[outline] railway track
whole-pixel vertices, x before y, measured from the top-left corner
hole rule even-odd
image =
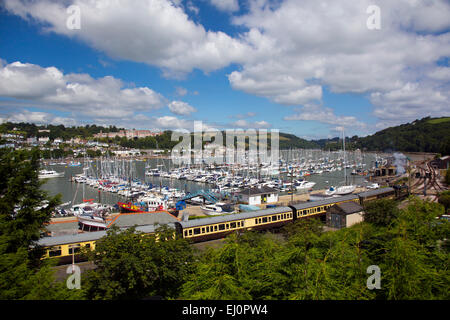
[[[417,166],[418,172],[420,173],[420,177],[411,185],[411,191],[416,194],[423,194],[425,188],[429,196],[434,196],[434,201],[437,201],[437,193],[447,190],[448,188],[440,184],[439,177],[435,169],[431,166],[429,162],[423,162]]]
[[[435,202],[437,199],[437,193],[447,190],[448,188],[440,184],[439,179],[439,175],[437,174],[435,169],[431,166],[429,162],[421,162],[417,167],[417,172],[421,175],[411,186],[411,192],[417,194],[423,194],[425,188],[429,196],[433,196]]]

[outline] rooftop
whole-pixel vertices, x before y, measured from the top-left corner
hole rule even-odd
[[[266,194],[273,193],[271,194],[277,193],[278,195],[279,191],[276,189],[265,186],[261,186],[263,187],[248,188],[241,191],[238,193],[245,195],[253,195]]]
[[[346,214],[345,215],[363,211],[363,210],[362,206],[352,201],[350,202],[346,202],[338,204],[337,203],[334,207],[338,209],[342,214]]]

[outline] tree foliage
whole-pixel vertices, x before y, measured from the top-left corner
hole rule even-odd
[[[380,199],[380,200],[369,202],[364,205],[364,220],[368,222],[378,226],[382,226],[386,227],[390,225],[399,214],[399,210],[397,209],[397,205],[395,201],[390,199]]]
[[[60,283],[55,283],[50,261],[42,262],[40,258],[43,252],[35,245],[40,236],[45,223],[49,222],[51,213],[59,202],[59,197],[50,198],[40,187],[43,182],[38,179],[38,173],[40,153],[37,149],[30,152],[26,151],[14,151],[2,149],[0,153],[0,203],[0,299],[69,299],[78,293],[71,292]]]
[[[88,273],[83,280],[86,292],[86,296],[90,299],[105,299],[109,300],[122,299],[140,299],[153,296],[160,296],[164,298],[177,298],[179,288],[187,276],[192,271],[193,255],[192,249],[184,239],[173,238],[173,231],[166,226],[156,229],[156,235],[146,235],[136,231],[133,227],[122,231],[117,228],[112,228],[107,231],[107,236],[97,241],[95,250],[87,253],[90,260],[95,264],[96,268]]]
[[[196,270],[183,286],[181,297],[187,299],[295,299],[326,300],[403,299],[448,299],[449,267],[450,256],[446,242],[450,231],[448,221],[435,219],[443,212],[441,205],[424,201],[411,199],[411,203],[406,209],[397,210],[394,202],[380,201],[373,208],[372,214],[381,213],[386,209],[392,212],[370,222],[365,222],[337,231],[324,232],[320,221],[314,219],[300,220],[284,228],[283,237],[251,232],[229,236],[222,248],[210,249],[201,257],[196,265]],[[370,290],[367,286],[368,273],[367,268],[372,265],[378,265],[381,270],[381,290]]]

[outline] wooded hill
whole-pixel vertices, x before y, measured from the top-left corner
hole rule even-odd
[[[355,136],[346,138],[346,150],[360,149],[364,151],[379,151],[430,152],[445,155],[450,154],[450,117],[433,118],[428,117],[409,123],[384,129],[372,135],[361,137]],[[89,125],[77,127],[66,127],[59,125],[40,126],[26,123],[2,123],[0,127],[0,133],[10,133],[15,128],[26,137],[35,136],[48,136],[52,139],[61,138],[67,140],[75,137],[92,138],[95,133],[104,132],[116,132],[122,129],[114,126],[105,127],[93,125]],[[342,139],[338,138],[314,140],[310,141],[303,139],[291,134],[279,132],[279,145],[280,149],[300,148],[307,149],[340,150],[342,146]],[[156,137],[150,137],[130,140],[125,138],[99,139],[105,142],[114,142],[124,147],[146,149],[160,148],[165,149],[172,149],[178,142],[171,140],[172,131],[164,131],[163,135]],[[51,133],[39,133],[38,129],[48,129]],[[268,132],[268,147],[270,147],[270,132]],[[225,144],[225,132],[223,132],[224,142]],[[248,138],[245,143],[248,145]]]
[[[433,118],[427,117],[410,123],[384,129],[372,135],[364,137],[356,137],[346,138],[346,146],[349,150],[358,148],[362,150],[371,151],[379,151],[388,152],[393,151],[416,152],[424,152],[439,153],[443,155],[450,155],[450,117]],[[337,150],[342,148],[342,141],[337,138],[314,141],[326,150]]]

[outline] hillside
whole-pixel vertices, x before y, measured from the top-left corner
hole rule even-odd
[[[444,155],[450,154],[450,117],[432,118],[428,117],[408,123],[384,129],[372,135],[364,137],[355,136],[346,138],[346,148],[350,150],[358,148],[365,151],[384,151],[425,152],[440,153]],[[49,136],[52,140],[58,137],[69,139],[73,137],[88,138],[99,132],[116,132],[120,130],[114,126],[106,127],[91,125],[77,127],[51,126],[39,126],[34,124],[18,123],[2,123],[0,127],[0,133],[9,133],[14,127],[26,137],[33,136]],[[279,149],[292,149],[296,148],[309,149],[340,150],[342,146],[342,140],[337,137],[330,139],[324,139],[308,141],[291,134],[279,132]],[[156,147],[170,149],[179,142],[171,141],[171,131],[165,131],[161,136],[130,140],[125,138],[101,139],[105,142],[115,142],[124,147],[146,149],[150,149]],[[51,133],[38,133],[38,129],[48,129]],[[268,133],[268,145],[270,148],[270,133]]]
[[[358,148],[362,150],[371,151],[383,151],[426,152],[446,154],[450,154],[450,117],[433,118],[428,117],[394,127],[387,128],[369,136],[363,137],[356,137],[346,138],[346,148],[349,150]],[[331,139],[324,139],[315,141],[322,149],[329,150],[339,150],[342,146],[342,141],[338,137]]]
[[[356,143],[359,148],[369,150],[378,150],[385,151],[390,150],[410,152],[432,152],[444,154],[450,154],[450,117],[434,118],[427,117],[416,121],[398,126],[385,129],[378,132],[373,135],[358,139]]]

